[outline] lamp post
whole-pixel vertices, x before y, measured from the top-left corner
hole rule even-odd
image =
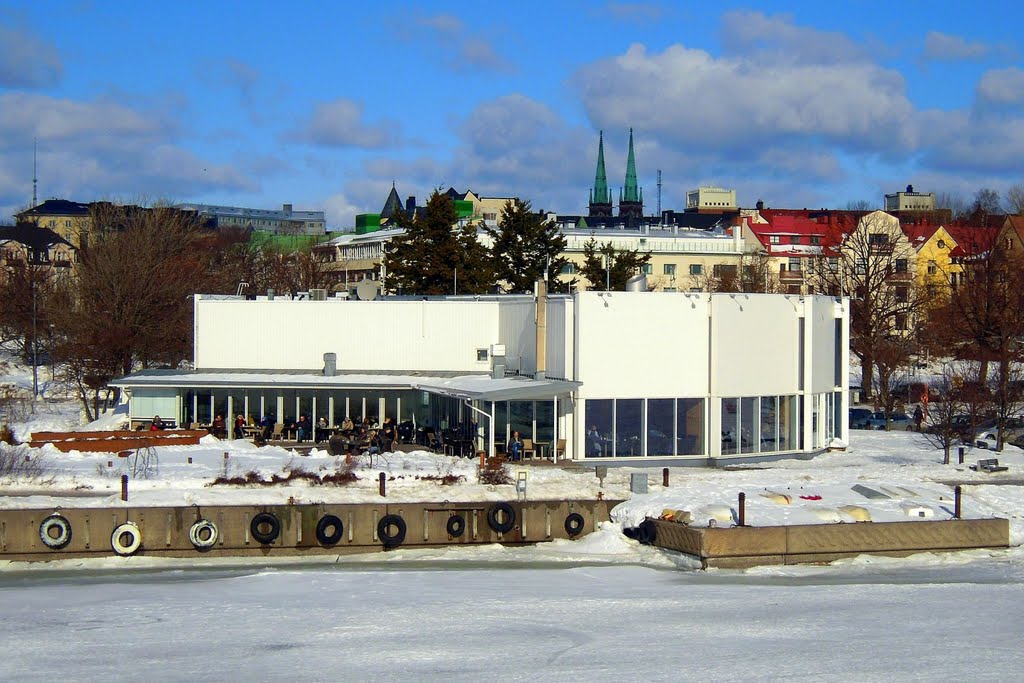
[[[611,257],[609,254],[605,254],[606,282],[606,291],[610,291],[610,273]]]

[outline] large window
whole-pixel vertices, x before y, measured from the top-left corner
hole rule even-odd
[[[633,457],[643,455],[642,430],[643,399],[620,399],[616,401],[615,423],[616,427],[615,436],[615,457]]]
[[[705,443],[704,400],[689,398],[653,398],[649,399],[590,399],[585,402],[586,420],[585,457],[665,457],[677,455],[705,455]]]
[[[721,452],[723,455],[734,454],[738,452],[739,432],[739,420],[738,401],[734,398],[723,398],[721,401]]]
[[[614,400],[608,399],[594,399],[586,401],[586,457],[610,457],[612,453],[612,441],[614,433],[613,419],[614,411]]]
[[[674,455],[673,445],[675,425],[676,403],[675,399],[648,399],[647,404],[647,456],[669,456]]]
[[[682,398],[677,400],[677,455],[705,455],[704,438],[704,399],[688,399]]]

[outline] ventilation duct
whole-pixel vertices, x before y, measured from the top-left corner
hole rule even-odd
[[[625,291],[630,292],[647,292],[647,279],[645,274],[638,274],[628,279],[625,287]]]

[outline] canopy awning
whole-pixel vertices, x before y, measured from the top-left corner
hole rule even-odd
[[[444,376],[436,374],[341,373],[331,376],[306,372],[269,371],[265,372],[219,372],[176,370],[145,370],[112,382],[111,386],[132,390],[148,388],[212,389],[333,390],[419,390],[448,397],[486,401],[543,400],[570,393],[582,386],[580,382],[557,379],[537,379],[521,376],[513,376],[497,379],[485,374]]]

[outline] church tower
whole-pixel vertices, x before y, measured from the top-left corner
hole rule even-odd
[[[642,190],[638,186],[634,152],[633,131],[631,127],[630,132],[626,173],[624,190],[620,191],[619,212],[619,217],[643,218],[643,201]]]
[[[612,217],[612,207],[611,196],[607,184],[603,146],[603,130],[599,134],[599,147],[594,186],[591,191],[588,216],[593,217]]]

